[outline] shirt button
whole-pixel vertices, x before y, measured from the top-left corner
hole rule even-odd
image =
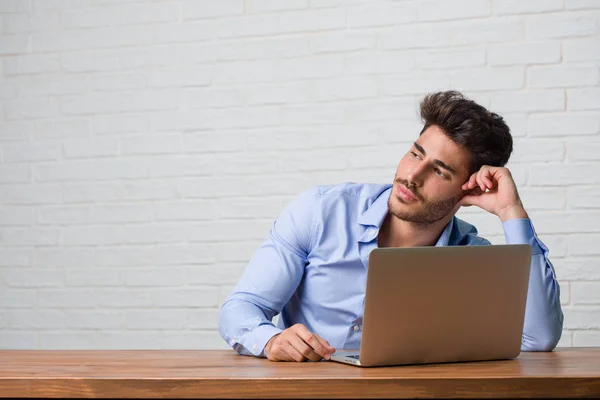
[[[254,350],[256,350],[257,345],[255,343],[252,348]]]
[[[377,229],[373,228],[370,229],[370,234],[371,236],[375,236],[377,233]]]
[[[359,325],[355,325],[353,328],[354,331],[357,332],[360,330],[360,326]]]

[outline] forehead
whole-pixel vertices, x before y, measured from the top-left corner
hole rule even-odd
[[[467,174],[470,166],[471,158],[470,152],[465,148],[455,143],[437,126],[434,125],[427,128],[416,141],[425,151],[428,158],[437,159],[455,168],[459,174]]]

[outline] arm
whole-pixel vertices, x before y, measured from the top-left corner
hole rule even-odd
[[[532,258],[521,350],[526,351],[550,351],[556,346],[562,334],[563,318],[560,302],[560,288],[556,280],[554,268],[548,259],[548,249],[537,237],[527,214],[521,202],[509,169],[499,167],[483,166],[480,170],[471,175],[470,179],[463,185],[462,189],[467,191],[459,203],[463,206],[475,205],[499,217],[503,224],[507,244],[529,244],[532,248]]]
[[[264,349],[267,342],[274,336],[282,332],[271,321],[274,316],[280,312],[296,290],[302,278],[312,244],[319,195],[318,188],[313,188],[301,194],[288,205],[275,222],[266,239],[252,257],[241,278],[222,306],[219,315],[219,333],[239,354],[266,357]]]
[[[555,348],[562,334],[563,322],[563,315],[560,303],[560,288],[556,278],[554,269],[548,258],[548,249],[537,237],[530,220],[526,218],[507,220],[503,225],[507,244],[529,244],[532,248],[532,255],[529,284],[521,350],[526,351],[550,351]]]

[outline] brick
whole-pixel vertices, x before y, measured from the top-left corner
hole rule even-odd
[[[167,24],[154,25],[152,26],[155,42],[159,44],[165,44],[187,42],[197,42],[207,40],[215,39],[218,33],[217,28],[219,21],[205,20],[191,22],[185,21],[174,24],[169,23]]]
[[[536,232],[547,234],[566,233],[582,233],[587,232],[592,233],[596,232],[592,224],[600,217],[600,213],[595,213],[591,211],[584,212],[570,211],[565,212],[530,212],[536,222]]]
[[[199,307],[217,307],[218,287],[210,286],[195,286],[183,289],[179,288],[175,289],[165,288],[155,289],[150,292],[151,298],[155,307],[168,308],[191,308],[195,309]],[[214,281],[209,284],[212,285]],[[217,319],[214,320],[216,324]]]
[[[59,287],[64,286],[64,274],[62,269],[54,268],[3,268],[2,275],[5,284],[14,288],[32,288],[55,287]]]
[[[67,331],[42,331],[38,333],[40,347],[49,350],[80,350],[97,349],[96,345],[98,332],[92,330],[86,331],[76,331],[71,330]]]
[[[491,0],[462,0],[458,3],[454,2],[448,2],[441,0],[424,0],[419,3],[419,21],[426,21],[455,20],[470,18],[489,16],[491,12]]]
[[[252,83],[273,82],[277,80],[278,72],[277,68],[278,64],[271,60],[260,60],[256,61],[245,61],[220,64],[216,64],[212,72],[212,78],[205,73],[202,75],[206,86],[210,83],[217,85],[225,85],[241,83]],[[284,75],[279,72],[279,77],[283,79],[291,79],[293,70]],[[285,66],[292,63],[285,59],[280,62],[280,70],[284,70]],[[297,61],[303,65],[309,62],[308,60],[301,59]],[[316,72],[304,72],[302,74],[311,73],[316,74]]]
[[[325,33],[311,39],[310,43],[310,47],[314,53],[347,52],[374,49],[376,46],[377,37],[375,33],[371,32],[336,32],[332,33]],[[307,54],[299,54],[300,57]]]
[[[5,312],[6,324],[9,329],[30,330],[38,330],[63,329],[67,327],[64,312],[59,310],[44,309],[36,310],[29,310],[22,309],[18,310],[8,310]]]
[[[510,129],[511,135],[515,138],[520,138],[526,136],[528,132],[528,115],[521,113],[502,113],[502,117]],[[494,109],[490,111],[495,111]]]
[[[159,243],[163,244],[170,243],[178,243],[185,242],[186,234],[186,229],[180,225],[182,224],[162,224],[158,225],[154,224],[143,224],[145,225],[136,224],[136,225],[125,227],[125,231],[126,243],[131,244],[150,244]]]
[[[573,346],[580,347],[596,347],[600,346],[600,332],[596,331],[574,331],[573,334]]]
[[[541,186],[545,185],[560,186],[579,185],[596,184],[600,183],[600,177],[596,177],[596,172],[600,173],[600,164],[596,164],[590,163],[573,165],[565,164],[550,163],[545,165],[534,165],[530,166],[529,184],[532,186]],[[571,158],[569,149],[567,157]],[[589,171],[585,174],[582,174],[581,171]]]
[[[600,188],[593,186],[587,187],[583,187],[579,186],[577,187],[572,187],[568,189],[568,199],[569,207],[575,209],[600,208]]]
[[[209,0],[184,0],[182,4],[183,8],[183,20],[192,19],[210,18],[240,15],[244,13],[244,0],[222,0],[217,3],[215,3]]]
[[[93,227],[89,227],[66,227],[62,228],[62,244],[65,246],[78,246],[111,245],[122,244],[125,240],[122,226],[97,226]]]
[[[29,182],[31,175],[28,165],[5,165],[0,167],[0,183],[14,183]]]
[[[563,56],[565,61],[569,63],[573,62],[600,61],[600,37],[596,37],[562,40]]]
[[[214,253],[211,246],[201,243],[195,243],[193,244],[161,244],[156,247],[156,265],[181,265],[214,262]]]
[[[342,32],[329,33],[325,32],[314,38],[310,38],[302,36],[298,37],[273,37],[257,38],[244,40],[244,39],[222,42],[222,46],[219,46],[218,53],[218,61],[249,60],[263,60],[310,56],[314,52],[326,52],[332,50],[347,51],[353,49],[359,49],[366,48],[373,40],[373,34],[359,34],[349,35]],[[358,39],[360,43],[353,43],[351,39]]]
[[[322,80],[314,83],[313,89],[314,93],[314,100],[319,101],[324,101],[347,100],[363,98],[372,98],[377,97],[378,91],[378,83],[377,78],[368,76],[360,77],[345,78]]]
[[[116,183],[99,183],[95,184],[83,183],[67,183],[63,185],[63,197],[65,203],[80,203],[122,201],[126,199],[126,188]]]
[[[116,72],[118,73],[96,74],[90,77],[90,83],[89,81],[90,90],[97,91],[111,91],[132,90],[143,89],[148,86],[148,79],[146,75],[139,72]]]
[[[111,71],[115,71],[121,68],[119,53],[112,50],[99,50],[94,51],[74,52],[68,52],[61,55],[61,64],[64,71],[69,72],[88,72]]]
[[[126,315],[120,313],[108,311],[92,311],[88,310],[84,311],[69,311],[64,312],[64,319],[66,322],[66,326],[74,330],[87,329],[93,330],[106,329],[122,329],[126,326],[125,321]]]
[[[58,9],[58,10],[79,8],[82,7],[89,6],[91,0],[32,0],[33,9],[35,10]]]
[[[40,118],[54,117],[58,115],[60,107],[59,104],[58,99],[52,98],[39,98],[35,99],[22,99],[7,103],[4,108],[4,115],[7,120],[26,120]]]
[[[142,310],[122,311],[125,317],[126,329],[135,330],[145,330],[184,329],[186,326],[186,319],[187,311],[176,309],[163,310],[165,309],[154,309],[152,310]]]
[[[79,268],[92,267],[95,262],[93,249],[85,248],[39,248],[35,250],[35,265],[39,267]]]
[[[11,227],[9,228],[4,228],[0,229],[0,237],[3,245],[14,246],[55,246],[59,244],[60,234],[58,230],[53,228],[42,228],[34,227],[30,228],[18,227]]]
[[[185,279],[188,284],[201,285],[211,285],[218,281],[221,284],[236,284],[241,277],[246,267],[246,263],[233,263],[223,264],[221,263],[217,265],[196,265],[185,268]],[[212,287],[211,286],[210,290],[217,289]]]
[[[346,12],[347,24],[349,29],[357,28],[372,27],[379,26],[400,25],[415,21],[417,20],[417,8],[415,4],[411,2],[406,3],[392,4],[387,4],[383,7],[374,6],[366,7],[358,7],[348,8]]]
[[[593,0],[566,0],[565,8],[568,10],[592,9],[600,9],[600,6],[599,6],[597,1]]]
[[[153,265],[155,258],[155,250],[153,246],[147,246],[133,245],[129,244],[128,246],[120,247],[108,246],[110,247],[102,247],[95,249],[94,256],[95,264],[99,266],[109,267],[136,266],[148,266]],[[110,270],[111,272],[112,279],[118,279],[119,283],[122,281],[116,270],[114,271]],[[106,269],[107,273],[110,271]]]
[[[115,115],[94,117],[91,124],[92,130],[94,134],[109,134],[132,133],[146,133],[149,129],[149,121],[147,115],[125,114]]]
[[[384,52],[368,53],[368,55],[362,54],[348,54],[344,56],[342,68],[346,75],[381,74],[391,73],[396,74],[411,71],[415,65],[415,57],[412,52],[404,51],[388,51]]]
[[[216,71],[209,67],[190,67],[188,68],[173,68],[169,69],[152,71],[148,77],[148,84],[152,87],[161,88],[207,86],[211,84],[213,77],[213,73],[216,74]]]
[[[0,198],[2,198],[6,204],[56,204],[62,201],[61,187],[58,185],[42,184],[36,183],[38,184],[26,185],[4,185],[3,190],[0,194]]]
[[[154,213],[157,220],[162,221],[178,221],[201,220],[209,220],[215,217],[215,203],[211,201],[201,200],[179,200],[181,201],[155,202],[153,205]]]
[[[565,95],[563,90],[529,90],[527,91],[509,91],[493,93],[491,99],[491,109],[498,113],[511,112],[521,112],[528,111],[532,112],[539,111],[561,111],[565,109]]]
[[[176,134],[166,133],[164,134],[158,134],[122,137],[120,141],[121,143],[121,153],[125,155],[161,154],[182,153],[182,138],[181,134]]]
[[[80,93],[83,91],[88,90],[89,84],[88,76],[84,75],[46,74],[44,75],[36,76],[31,76],[24,82],[20,86],[19,92],[22,97],[33,97],[57,95],[62,95]]]
[[[560,300],[561,306],[564,306],[570,304],[571,296],[571,289],[570,282],[566,281],[560,282],[562,281],[558,281],[558,283],[560,290]]]
[[[597,293],[600,293],[600,282],[571,282],[572,289],[572,293],[573,304],[578,305],[590,304],[591,305],[600,305],[600,298]]]
[[[579,89],[567,89],[567,108],[570,110],[597,110],[600,106],[600,88],[583,88]]]
[[[554,11],[558,11],[563,9],[563,0],[529,0],[525,2],[517,0],[494,0],[494,14],[500,15],[513,14],[540,13]]]
[[[24,141],[28,140],[31,136],[32,126],[29,122],[18,121],[16,122],[0,122],[0,142],[2,143],[16,141]]]
[[[241,242],[219,243],[215,243],[214,246],[215,257],[218,263],[228,263],[235,262],[237,263],[242,262],[247,263],[267,236],[265,234],[265,237],[259,240]]]
[[[65,289],[57,289],[45,288],[38,291],[38,296],[40,307],[45,308],[61,308],[84,309],[95,307],[99,299],[96,292],[91,297],[89,289],[75,289],[71,288]]]
[[[27,52],[31,49],[30,39],[28,35],[24,34],[19,34],[17,35],[2,35],[0,38],[0,56],[9,55],[13,55]]]
[[[147,222],[153,220],[153,214],[151,204],[124,204],[122,205],[96,205],[92,208],[91,217],[93,222],[102,224],[111,223],[142,222]]]
[[[567,240],[566,235],[558,234],[559,235],[542,234],[537,237],[548,247],[551,261],[552,262],[560,257],[566,257],[568,252],[567,249]],[[531,207],[526,207],[529,209]]]
[[[191,332],[181,331],[168,331],[161,335],[160,349],[179,349],[183,350],[188,349],[204,350],[215,349],[227,350],[232,349],[220,336],[217,330],[212,331],[206,330],[208,331],[195,331]]]
[[[573,347],[573,332],[569,331],[563,330],[562,334],[556,347]]]
[[[449,46],[466,46],[520,40],[523,35],[523,25],[521,19],[516,17],[502,17],[491,19],[479,19],[447,22],[423,23],[414,25],[397,27],[381,33],[379,45],[383,50],[394,49],[445,48]]]
[[[285,2],[274,2],[270,0],[246,0],[244,7],[244,11],[251,14],[256,13],[261,13],[278,11],[282,11],[304,9],[308,8],[308,0],[289,0]]]
[[[187,239],[191,242],[217,242],[243,240],[262,239],[268,234],[270,228],[271,228],[274,221],[270,220],[250,220],[228,221],[222,221],[218,223],[208,222],[204,222],[191,225],[186,229],[188,234]]]
[[[263,219],[276,218],[284,206],[284,201],[278,197],[262,197],[258,198],[225,198],[215,202],[216,216],[220,219],[230,219],[237,220],[242,219],[265,218]]]
[[[125,285],[135,287],[151,287],[174,286],[176,287],[183,286],[185,282],[182,269],[170,267],[168,269],[163,267],[164,268],[133,268],[123,269],[120,273]]]
[[[587,135],[594,135],[600,132],[600,113],[594,112],[571,112],[564,114],[534,114],[529,117],[529,132],[532,137],[557,137]]]
[[[514,148],[513,153],[511,156],[511,161],[517,163],[523,162],[527,163],[532,162],[540,162],[563,161],[565,157],[565,145],[563,141],[549,140],[520,140],[514,142]]]
[[[46,54],[40,55],[41,54],[31,55],[27,54],[9,58],[4,60],[3,71],[5,76],[37,74],[58,72],[60,69],[60,60],[59,56]]]
[[[22,14],[5,15],[3,29],[4,33],[13,34],[23,34],[35,32],[50,31],[57,31],[60,27],[60,17],[58,11],[35,11],[32,13],[30,12]],[[25,4],[26,2],[21,1],[20,4]]]
[[[78,137],[76,138],[88,137],[90,133],[89,121],[73,119],[72,120],[54,121],[42,121],[36,122],[33,126],[33,137],[39,140],[65,138]]]
[[[485,48],[479,47],[474,47],[472,48],[462,49],[440,50],[434,52],[430,51],[421,51],[417,50],[415,54],[416,65],[421,68],[428,69],[442,69],[446,70],[452,68],[457,68],[480,67],[484,66],[486,62],[486,52]]]
[[[187,326],[191,329],[199,329],[203,330],[210,329],[218,329],[218,319],[219,309],[196,309],[188,311],[187,320]]]
[[[92,222],[91,208],[88,206],[83,206],[69,207],[59,206],[57,207],[42,207],[38,208],[37,217],[37,222],[41,225],[67,225],[88,224]]]
[[[589,86],[596,85],[600,80],[600,74],[598,68],[594,67],[555,66],[546,66],[542,67],[530,67],[528,70],[528,86],[534,88],[574,87],[579,86]]]
[[[37,306],[37,293],[35,289],[18,289],[4,288],[0,293],[0,302],[5,310],[12,309],[33,308]]]
[[[104,27],[61,31],[54,33],[44,33],[31,35],[31,49],[35,52],[47,52],[98,49],[128,46],[137,46],[148,45],[152,43],[152,29],[148,26],[137,26],[110,27]]]
[[[176,22],[179,17],[179,6],[175,3],[153,3],[148,4],[125,4],[111,5],[100,7],[89,7],[81,9],[72,10],[68,10],[62,13],[62,23],[64,27],[68,29],[79,28],[90,28],[108,26],[128,25],[158,23],[163,22]]]
[[[124,178],[142,178],[147,176],[147,166],[138,160],[130,159],[120,159],[116,160],[91,160],[73,161],[56,163],[45,166],[34,166],[34,177],[41,182],[48,181],[70,181],[93,180],[121,179]]]
[[[8,144],[3,146],[3,161],[6,163],[30,162],[47,161],[52,161],[62,159],[62,153],[60,143],[51,142],[45,141],[47,142]]]
[[[230,18],[221,20],[218,31],[221,38],[227,38],[263,36],[288,33],[309,32],[320,32],[328,30],[336,30],[345,29],[346,25],[346,17],[345,12],[341,9],[319,9],[317,10],[309,10],[291,11],[279,14],[272,14],[254,15],[237,18]]]
[[[596,307],[589,307],[579,306],[577,307],[563,307],[564,319],[564,329],[600,329],[600,308]]]
[[[546,64],[557,63],[561,61],[561,46],[560,42],[550,41],[546,42],[520,43],[512,44],[493,44],[488,47],[487,54],[489,64],[493,66],[513,65]]]
[[[577,141],[571,141],[567,143],[567,159],[570,161],[598,161],[598,151],[600,151],[600,143],[596,140],[579,140]]]
[[[574,256],[581,256],[600,255],[600,250],[597,245],[600,235],[596,234],[591,234],[576,234],[568,236],[568,243],[569,255]]]
[[[119,152],[119,144],[117,138],[87,138],[85,139],[69,139],[64,142],[64,153],[66,158],[92,158],[99,157],[116,156]]]
[[[99,289],[94,291],[94,295],[96,298],[98,307],[111,309],[138,308],[149,308],[153,306],[149,291],[146,289],[127,288],[126,290],[122,287],[117,289]]]
[[[213,160],[208,157],[174,157],[164,156],[160,158],[156,158],[152,164],[148,167],[148,171],[151,177],[173,177],[196,176],[209,176],[214,174],[215,166]]]
[[[528,40],[541,40],[593,35],[598,32],[597,20],[597,16],[591,13],[573,12],[564,13],[529,16],[526,21],[526,36]]]
[[[18,330],[12,331],[6,330],[2,330],[0,333],[0,341],[2,344],[2,348],[6,350],[28,350],[32,349],[37,348],[37,333],[34,331],[28,331]]]
[[[132,331],[134,332],[120,331],[105,330],[97,332],[94,344],[98,349],[124,350],[137,350],[160,349],[162,344],[164,332],[159,333],[146,331]],[[171,334],[167,334],[171,337]]]
[[[567,202],[565,191],[563,189],[547,188],[536,188],[524,187],[519,189],[519,195],[527,210],[565,210]]]

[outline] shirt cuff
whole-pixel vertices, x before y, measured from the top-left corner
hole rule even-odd
[[[529,244],[532,248],[532,254],[544,254],[545,248],[537,238],[536,234],[530,219],[528,218],[523,218],[521,219],[514,219],[503,222],[503,227],[505,235],[506,244]]]
[[[267,343],[271,338],[278,334],[282,332],[282,330],[272,325],[266,324],[259,326],[252,330],[251,334],[248,337],[248,341],[246,345],[247,350],[251,352],[253,355],[266,358],[266,354],[264,350]]]

